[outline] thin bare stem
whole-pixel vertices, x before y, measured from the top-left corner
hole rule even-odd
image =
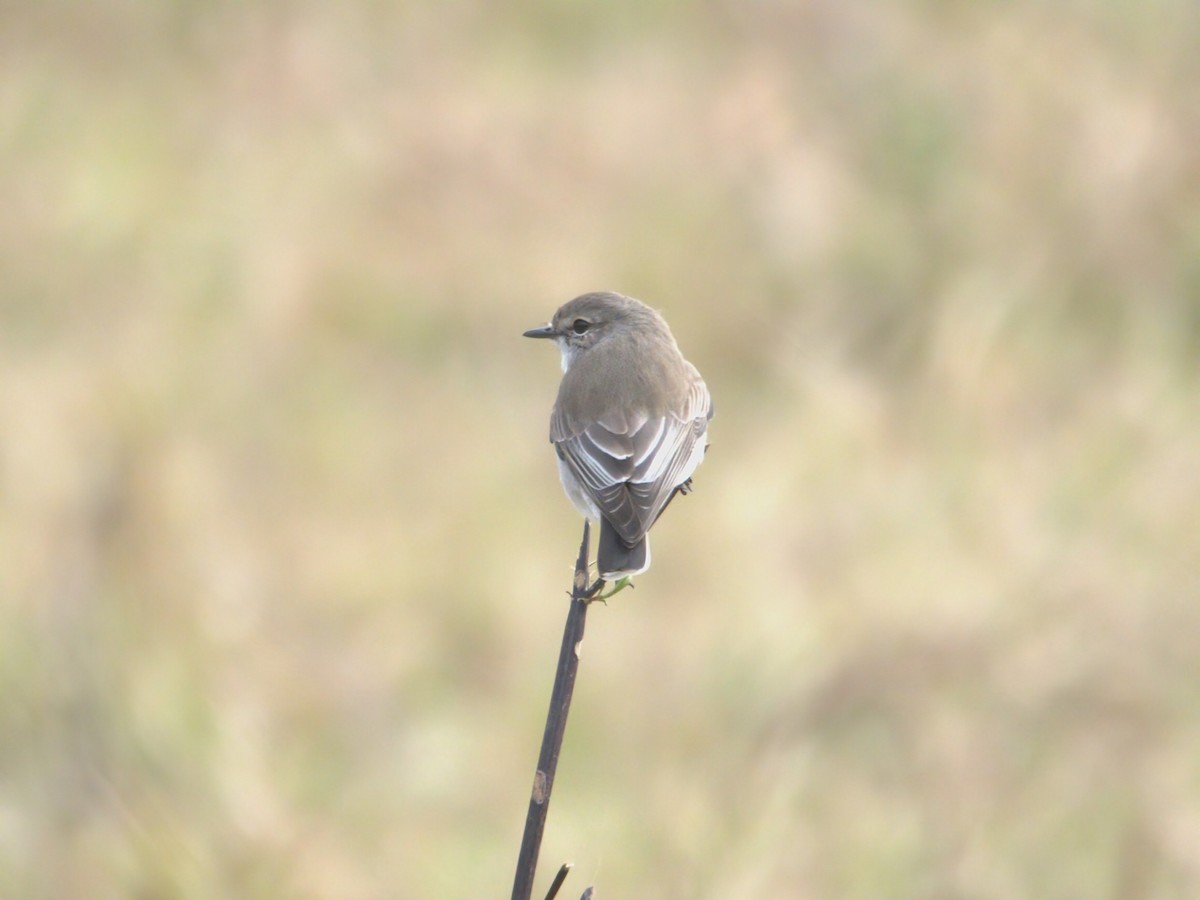
[[[585,520],[580,550],[576,563],[570,600],[552,693],[517,865],[511,900],[530,900],[552,787],[565,731],[579,660],[579,647],[583,639],[589,601],[588,564],[590,533],[589,523]]]
[[[573,865],[569,863],[563,863],[551,884],[547,892],[545,900],[555,900],[560,889]]]

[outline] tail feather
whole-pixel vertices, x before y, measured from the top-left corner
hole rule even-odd
[[[649,568],[650,556],[648,537],[643,536],[641,540],[632,546],[628,546],[606,519],[601,519],[597,555],[597,565],[600,577],[608,581],[614,581],[621,577],[639,574]]]

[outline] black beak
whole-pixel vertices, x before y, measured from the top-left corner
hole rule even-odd
[[[529,338],[555,338],[557,334],[551,325],[547,325],[525,331],[522,335]]]

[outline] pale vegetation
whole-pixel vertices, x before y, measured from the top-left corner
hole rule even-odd
[[[654,568],[604,608],[593,608],[542,856],[544,873],[572,859],[572,882],[613,898],[1187,898],[1200,896],[1200,14],[1196,2],[606,3],[169,2],[26,0],[0,10],[0,896],[27,898],[434,898],[506,896],[511,881],[580,528],[559,487],[546,429],[559,360],[519,335],[577,292],[617,288],[663,309],[716,399],[709,459],[655,531]]]

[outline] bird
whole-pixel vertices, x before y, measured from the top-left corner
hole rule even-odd
[[[570,501],[581,515],[600,524],[597,554],[598,589],[604,581],[620,581],[646,572],[651,562],[648,532],[677,493],[690,493],[692,476],[708,450],[708,424],[714,415],[711,395],[697,368],[684,358],[662,314],[638,300],[612,291],[583,293],[559,307],[547,325],[524,331],[524,337],[554,340],[561,352],[563,375],[551,414],[550,439],[556,451],[560,481]]]

